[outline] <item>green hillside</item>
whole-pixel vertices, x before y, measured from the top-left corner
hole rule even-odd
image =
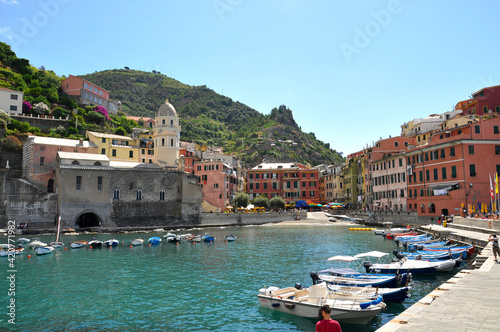
[[[64,78],[43,67],[37,68],[31,66],[28,59],[18,58],[8,44],[0,42],[0,87],[8,88],[24,92],[24,100],[32,105],[39,103],[46,105],[46,109],[31,109],[22,111],[59,117],[69,116],[71,124],[68,128],[59,127],[43,132],[22,122],[14,120],[8,126],[13,134],[30,132],[55,137],[80,138],[88,130],[128,134],[136,123],[126,119],[124,115],[153,117],[160,105],[168,98],[178,112],[182,128],[180,140],[211,146],[223,147],[225,153],[237,155],[242,159],[245,167],[252,167],[263,161],[268,162],[298,162],[314,166],[320,164],[332,164],[342,161],[342,156],[326,144],[316,139],[314,133],[303,133],[293,118],[292,111],[283,105],[273,109],[269,115],[265,115],[241,103],[216,93],[205,86],[189,86],[155,71],[151,73],[126,69],[97,72],[82,76],[88,80],[110,91],[112,99],[122,101],[123,113],[108,118],[106,112],[99,111],[93,107],[80,107],[61,90],[61,83]],[[73,128],[73,123],[78,123],[78,128]],[[77,111],[78,115],[73,114],[72,110]]]
[[[153,117],[160,105],[168,98],[179,114],[182,129],[181,140],[214,146],[223,147],[225,153],[235,154],[240,157],[247,167],[253,167],[264,160],[268,162],[298,162],[312,166],[320,164],[333,164],[342,160],[341,155],[324,143],[316,139],[313,133],[303,133],[293,119],[292,111],[283,105],[272,110],[270,115],[264,115],[249,107],[217,93],[205,86],[189,86],[157,72],[151,73],[126,69],[109,70],[81,76],[110,91],[111,98],[122,102],[124,113],[135,116]]]

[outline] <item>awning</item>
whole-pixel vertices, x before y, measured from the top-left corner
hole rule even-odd
[[[451,189],[454,186],[458,185],[458,183],[451,183],[447,184],[443,184],[433,185],[429,186],[430,189],[435,190]]]

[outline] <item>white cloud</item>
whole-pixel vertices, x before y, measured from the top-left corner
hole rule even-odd
[[[12,38],[11,31],[10,27],[0,27],[0,36],[4,36],[8,39],[11,40]],[[5,0],[0,0],[3,1]]]
[[[19,4],[18,1],[14,0],[0,0],[1,3],[4,4],[11,5],[15,5]]]

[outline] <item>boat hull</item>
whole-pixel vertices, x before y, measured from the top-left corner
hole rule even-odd
[[[54,248],[49,246],[45,247],[38,247],[34,249],[37,255],[43,255],[52,253],[53,250],[54,252]]]
[[[333,300],[329,303],[318,303],[302,302],[293,300],[274,297],[259,294],[258,296],[260,305],[266,308],[303,317],[314,318],[318,318],[319,310],[323,304],[330,304],[331,308],[331,318],[343,322],[359,324],[365,325],[375,317],[379,313],[382,311],[383,307],[370,307],[366,309],[352,310],[352,306],[346,305],[344,309],[337,305],[333,305]]]

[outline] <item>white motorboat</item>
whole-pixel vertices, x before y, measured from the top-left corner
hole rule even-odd
[[[29,245],[30,248],[33,249],[37,247],[43,247],[47,246],[47,243],[42,242],[38,239],[40,238],[33,238],[33,240]]]
[[[88,242],[89,247],[92,248],[102,248],[103,242],[103,241],[98,240],[94,238],[92,240]]]
[[[178,243],[181,241],[181,237],[182,236],[171,233],[168,233],[162,237],[165,238],[167,242]]]
[[[138,239],[131,240],[130,243],[132,246],[136,246],[143,245],[144,241],[144,239],[140,238],[136,238]]]
[[[30,242],[30,239],[21,237],[21,239],[20,237],[17,241],[20,243],[26,243]]]
[[[325,283],[321,283],[306,289],[298,289],[294,287],[289,287],[281,289],[274,287],[260,289],[258,296],[259,300],[261,306],[271,309],[292,314],[303,317],[318,318],[319,309],[323,305],[328,304],[331,308],[331,318],[343,322],[359,324],[366,324],[371,320],[387,306],[382,301],[382,295],[375,298],[367,298],[348,295],[344,295],[329,291]]]
[[[37,255],[43,255],[52,253],[52,251],[56,250],[51,246],[40,246],[35,248],[34,249]]]
[[[0,248],[3,249],[7,249],[12,248],[15,246],[12,244],[0,244]]]
[[[87,243],[87,241],[82,240],[78,241],[70,242],[70,247],[74,249],[85,247],[85,246]]]

